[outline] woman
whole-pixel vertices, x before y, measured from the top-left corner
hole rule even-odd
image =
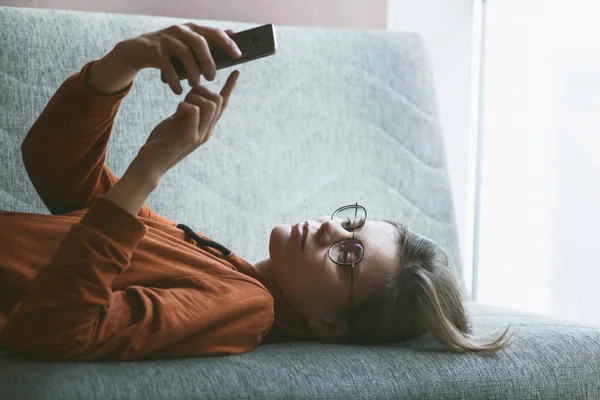
[[[318,340],[331,343],[375,344],[402,341],[428,332],[450,349],[490,353],[508,344],[507,332],[491,343],[478,344],[470,338],[467,318],[448,257],[437,244],[392,221],[369,221],[366,210],[358,204],[344,206],[329,215],[291,226],[277,226],[270,232],[269,257],[253,266],[221,245],[151,210],[144,202],[170,169],[209,139],[234,90],[240,72],[233,72],[218,95],[201,84],[197,59],[207,80],[214,80],[217,71],[206,42],[214,42],[236,59],[241,52],[228,35],[233,33],[187,23],[119,42],[104,58],[90,62],[63,83],[30,130],[21,146],[24,163],[32,183],[52,215],[0,211],[2,258],[0,262],[0,344],[11,354],[49,360],[132,359],[236,354],[252,350],[257,344],[299,340]],[[184,64],[191,89],[174,114],[156,126],[120,180],[104,164],[107,143],[121,101],[131,89],[136,73],[145,68],[159,68],[176,95],[184,91],[169,60],[176,55]]]

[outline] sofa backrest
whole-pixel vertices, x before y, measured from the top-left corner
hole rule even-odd
[[[298,222],[332,213],[338,206],[358,202],[367,208],[370,219],[394,219],[443,245],[448,250],[464,288],[453,206],[429,58],[419,35],[413,33],[277,26],[277,55],[239,66],[241,76],[230,104],[211,140],[168,173],[147,203],[162,215],[186,224],[237,252],[251,262],[268,256],[268,240],[273,225]],[[19,147],[28,130],[61,83],[90,60],[104,56],[118,41],[188,20],[159,17],[0,7],[0,181],[0,209],[41,213],[49,213],[32,186],[23,167]],[[184,95],[176,96],[161,82],[159,70],[145,70],[140,73],[130,94],[123,101],[109,145],[107,165],[120,177],[155,125],[172,113]],[[241,31],[255,24],[195,20],[200,24]],[[216,91],[224,82],[228,70],[223,70],[209,87]]]

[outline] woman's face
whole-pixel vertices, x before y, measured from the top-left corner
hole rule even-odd
[[[344,314],[350,306],[351,277],[349,267],[337,265],[327,255],[332,244],[344,238],[352,238],[353,234],[342,227],[340,220],[334,221],[327,215],[308,222],[309,226],[304,248],[301,247],[301,227],[304,222],[298,224],[276,226],[271,233],[269,246],[270,256],[268,269],[289,302],[303,315],[332,321]],[[354,268],[353,305],[357,306],[373,297],[387,282],[394,274],[397,267],[397,238],[395,229],[391,224],[380,221],[372,221],[367,219],[363,226],[355,230],[354,237],[362,242],[364,247],[364,257]]]

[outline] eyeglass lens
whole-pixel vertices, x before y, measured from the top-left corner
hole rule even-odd
[[[365,221],[366,216],[363,208],[351,206],[343,208],[339,210],[333,215],[333,219],[337,219],[341,221],[342,227],[347,230],[351,231],[361,226]]]
[[[330,256],[339,263],[348,265],[359,262],[363,255],[364,250],[361,242],[355,239],[346,239],[335,244],[330,250]],[[364,224],[366,217],[364,209],[360,207],[350,206],[346,206],[336,212],[332,216],[334,220],[339,220],[343,228],[349,231],[353,231]]]

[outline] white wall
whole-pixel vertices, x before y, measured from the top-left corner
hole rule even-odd
[[[471,278],[469,261],[471,256],[467,252],[469,227],[467,223],[469,219],[469,184],[470,149],[471,143],[469,130],[470,104],[471,40],[472,12],[473,0],[388,0],[388,9],[387,22],[388,30],[400,30],[417,31],[422,35],[432,60],[441,117],[448,157],[448,163],[454,198],[462,257],[465,265],[465,277],[469,286]]]
[[[386,0],[256,0],[221,0],[217,1],[205,0],[104,0],[100,1],[64,0],[0,0],[0,6],[13,6],[43,8],[153,15],[200,19],[239,21],[259,23],[356,28],[385,29],[386,19]]]

